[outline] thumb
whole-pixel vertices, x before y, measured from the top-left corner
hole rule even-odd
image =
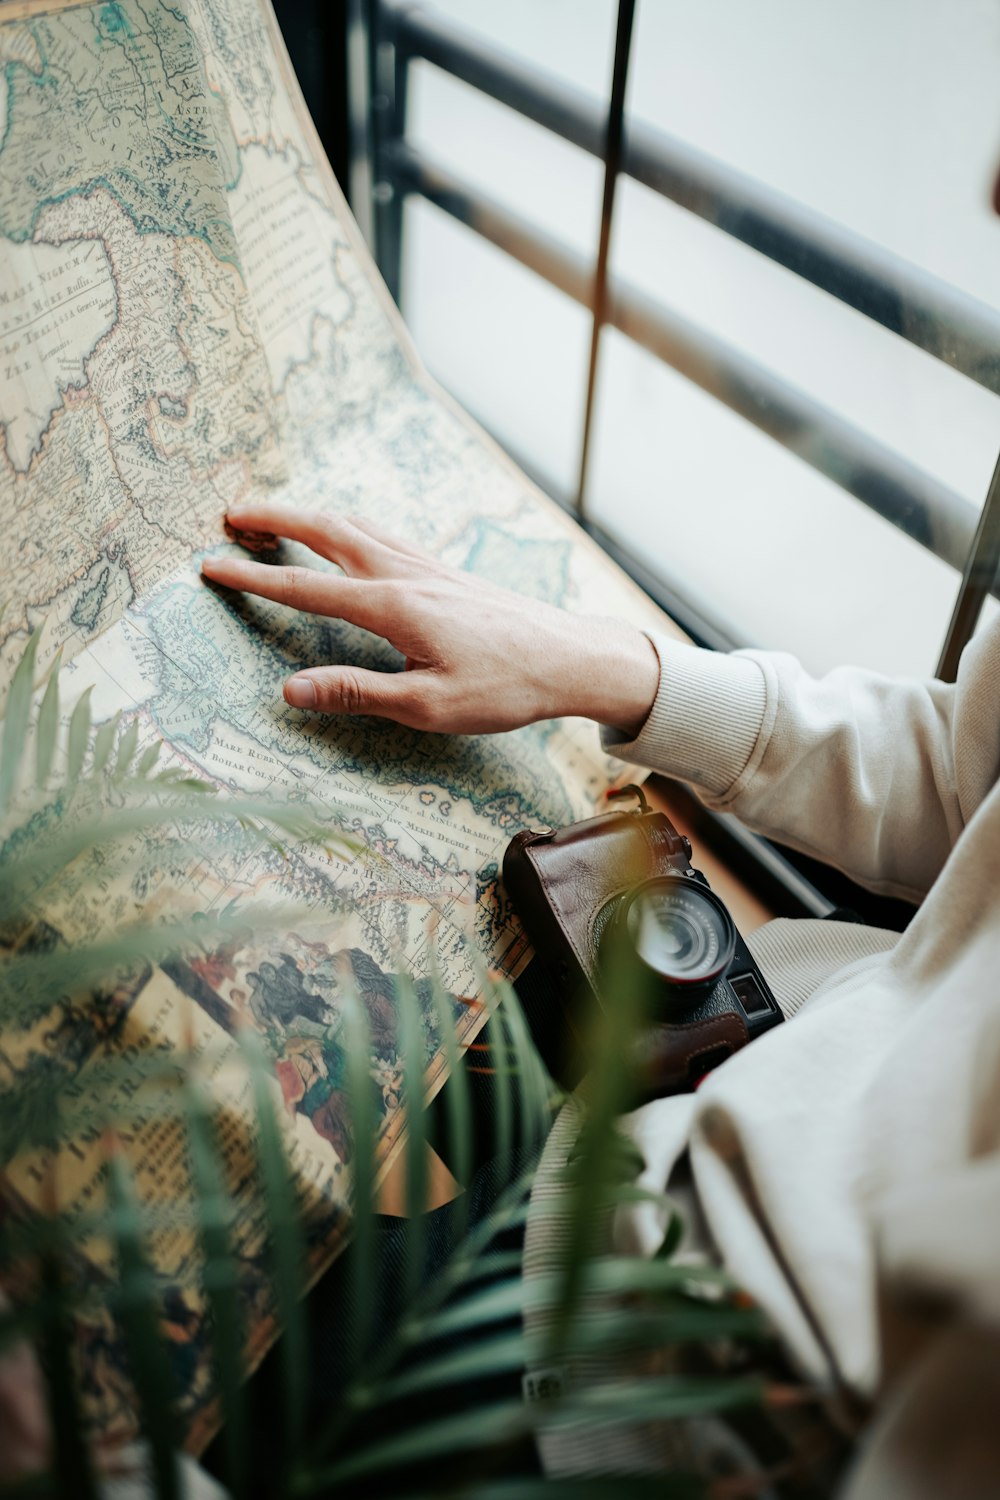
[[[430,718],[429,685],[421,681],[429,675],[424,672],[385,672],[353,667],[320,667],[297,673],[284,684],[284,699],[293,707],[327,713],[350,715],[372,715],[390,718],[410,727],[423,728]]]

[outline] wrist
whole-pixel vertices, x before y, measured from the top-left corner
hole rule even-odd
[[[638,628],[625,622],[611,619],[586,620],[585,643],[580,705],[574,712],[620,731],[622,740],[632,740],[638,736],[651,710],[659,688],[660,672],[659,658],[651,640]]]

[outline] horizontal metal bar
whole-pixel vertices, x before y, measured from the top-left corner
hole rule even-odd
[[[597,157],[603,158],[606,137],[607,108],[589,95],[504,54],[452,20],[404,0],[380,0],[388,25],[385,33],[399,50],[409,57],[418,56]]]
[[[717,161],[688,144],[648,128],[631,127],[622,170],[647,187],[693,213],[996,394],[1000,394],[1000,312],[831,219]]]
[[[633,121],[628,127],[621,171],[843,302],[993,392],[1000,395],[1000,311],[960,291],[926,271],[775,190],[706,155],[684,141]],[[594,156],[603,156],[605,116],[601,103],[519,59],[505,55],[473,33],[403,0],[383,0],[395,44],[406,56],[421,57]]]
[[[489,198],[448,170],[407,146],[397,142],[386,148],[384,166],[387,175],[398,190],[419,195],[474,230],[584,306],[590,306],[593,283],[593,266],[591,261],[505,206]]]
[[[609,322],[772,438],[957,570],[963,568],[974,533],[977,511],[970,502],[828,408],[713,335],[635,290],[612,291]]]
[[[705,809],[704,821],[717,827],[742,852],[746,859],[797,904],[809,916],[820,919],[830,917],[836,909],[836,904],[810,880],[794,866],[782,850],[760,835],[750,831],[732,813],[722,813]]]
[[[720,339],[633,288],[611,280],[606,321],[777,441],[961,572],[975,533],[978,513],[971,503]],[[587,259],[406,146],[396,143],[387,149],[383,165],[399,192],[419,194],[509,254],[583,306],[590,306],[593,273]]]
[[[730,651],[746,648],[755,644],[749,637],[737,634],[729,623],[703,601],[694,601],[690,588],[684,589],[658,565],[655,571],[636,556],[633,550],[598,523],[586,517],[580,524],[602,549],[696,644],[717,651]]]
[[[629,547],[592,519],[578,516],[574,496],[553,483],[551,477],[541,471],[533,460],[507,438],[499,434],[486,417],[479,415],[476,419],[514,461],[523,474],[571,517],[575,523],[597,542],[603,552],[622,569],[695,644],[717,651],[731,651],[755,645],[749,637],[736,633],[730,623],[708,605],[693,600],[689,590],[682,590],[666,570],[658,566],[655,572],[637,558]]]

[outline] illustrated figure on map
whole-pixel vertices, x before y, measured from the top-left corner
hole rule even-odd
[[[367,1014],[372,1053],[381,1058],[395,1059],[397,1045],[397,994],[401,975],[382,970],[378,963],[364,950],[354,947],[340,950],[332,955],[332,967],[340,984],[349,976]],[[432,1014],[432,984],[428,978],[408,978],[423,1015]],[[459,1009],[469,1003],[459,996],[450,993],[447,998],[455,1009]]]
[[[285,1033],[319,1034],[317,1029],[335,1025],[340,1018],[335,998],[345,982],[352,986],[365,1007],[373,1052],[384,1057],[395,1053],[397,1038],[396,995],[399,976],[385,970],[365,951],[356,947],[332,951],[326,960],[310,972],[308,983],[316,989],[307,989],[306,975],[291,954],[281,952],[278,963],[262,961],[257,970],[246,974],[251,990],[249,1004],[255,1018],[264,1028],[275,1025]],[[415,988],[422,1005],[429,999],[429,981],[416,980]]]
[[[344,972],[344,965],[349,966],[357,994],[366,1011],[371,1040],[371,1049],[377,1056],[389,1056],[395,1052],[397,1040],[396,991],[397,976],[383,971],[375,960],[360,948],[341,950],[336,956],[338,973]]]
[[[328,1093],[313,1111],[305,1110],[318,1134],[332,1145],[341,1161],[349,1164],[353,1154],[350,1131],[350,1112],[348,1095],[342,1090],[336,1089]]]
[[[251,986],[250,1009],[257,1021],[264,1027],[275,1024],[286,1032],[304,1022],[316,1027],[324,1028],[337,1020],[336,1013],[322,995],[308,992],[305,987],[304,977],[294,958],[283,952],[277,965],[269,961],[262,962],[258,971],[248,973],[247,978]]]
[[[371,955],[357,947],[331,950],[322,944],[308,944],[318,960],[306,976],[291,955],[282,953],[278,964],[266,960],[246,976],[251,987],[250,1008],[260,1024],[278,1033],[275,1072],[288,1111],[303,1114],[346,1163],[351,1157],[349,1100],[345,1088],[346,1056],[339,1039],[340,997],[345,986],[351,986],[364,1007],[375,1068],[372,1080],[373,1102],[378,1117],[399,1103],[397,998],[398,975],[383,969]],[[422,1009],[430,1002],[430,981],[421,978],[413,984]]]

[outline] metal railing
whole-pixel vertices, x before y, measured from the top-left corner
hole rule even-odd
[[[635,0],[620,0],[611,105],[605,112],[588,96],[489,46],[451,21],[405,0],[355,0],[368,22],[372,230],[377,259],[391,291],[398,301],[404,199],[415,193],[480,234],[592,312],[593,330],[579,485],[569,504],[585,526],[584,496],[600,329],[615,327],[829,478],[963,574],[938,671],[951,678],[988,592],[1000,597],[1000,463],[980,513],[968,500],[717,336],[608,273],[607,247],[616,178],[626,175],[774,261],[994,393],[1000,395],[1000,312],[791,199],[659,131],[624,119],[624,97]],[[596,265],[412,148],[405,139],[408,68],[419,57],[605,162],[604,203]],[[686,624],[683,599],[665,600],[659,595]]]

